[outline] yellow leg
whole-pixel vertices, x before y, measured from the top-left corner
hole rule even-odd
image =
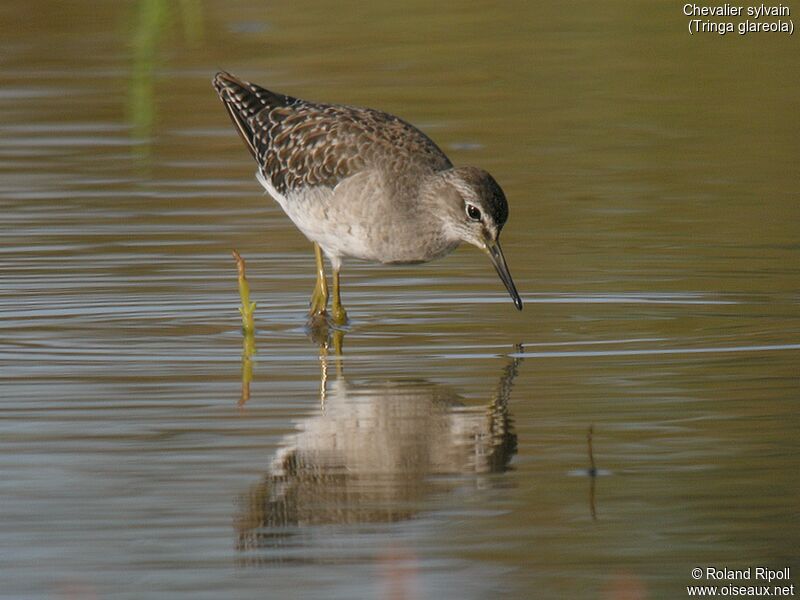
[[[345,325],[348,320],[347,314],[341,302],[340,291],[340,276],[339,269],[336,267],[333,271],[333,299],[332,304],[333,320],[335,325]]]
[[[321,249],[318,244],[314,243],[314,247],[317,271],[317,281],[311,299],[309,316],[323,315],[326,311],[328,300],[328,289],[324,269],[324,264]]]

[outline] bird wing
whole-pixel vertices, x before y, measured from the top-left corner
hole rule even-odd
[[[218,73],[212,82],[239,133],[264,174],[278,193],[283,194],[304,186],[325,186],[333,188],[342,180],[364,169],[378,169],[393,173],[404,173],[411,164],[417,174],[442,170],[453,166],[445,154],[423,133],[402,119],[376,110],[338,105],[313,103],[270,91],[225,73]]]

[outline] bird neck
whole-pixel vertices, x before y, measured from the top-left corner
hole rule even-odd
[[[463,210],[463,200],[458,191],[456,179],[458,175],[455,168],[434,173],[423,180],[420,185],[420,205],[426,208],[428,222],[430,227],[446,238],[448,242],[457,243],[461,240],[461,236],[453,224],[459,221]]]

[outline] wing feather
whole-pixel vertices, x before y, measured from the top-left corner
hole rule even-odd
[[[225,73],[218,73],[214,79],[214,85],[240,135],[258,164],[264,176],[268,177],[274,188],[281,194],[307,186],[323,185],[332,188],[344,179],[364,169],[374,169],[397,173],[412,165],[416,173],[433,172],[449,168],[453,165],[436,144],[420,131],[400,118],[376,110],[338,105],[312,103],[270,91]]]

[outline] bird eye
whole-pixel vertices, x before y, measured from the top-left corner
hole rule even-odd
[[[478,208],[471,204],[466,204],[466,211],[469,218],[475,221],[479,221],[481,218],[481,213]]]

